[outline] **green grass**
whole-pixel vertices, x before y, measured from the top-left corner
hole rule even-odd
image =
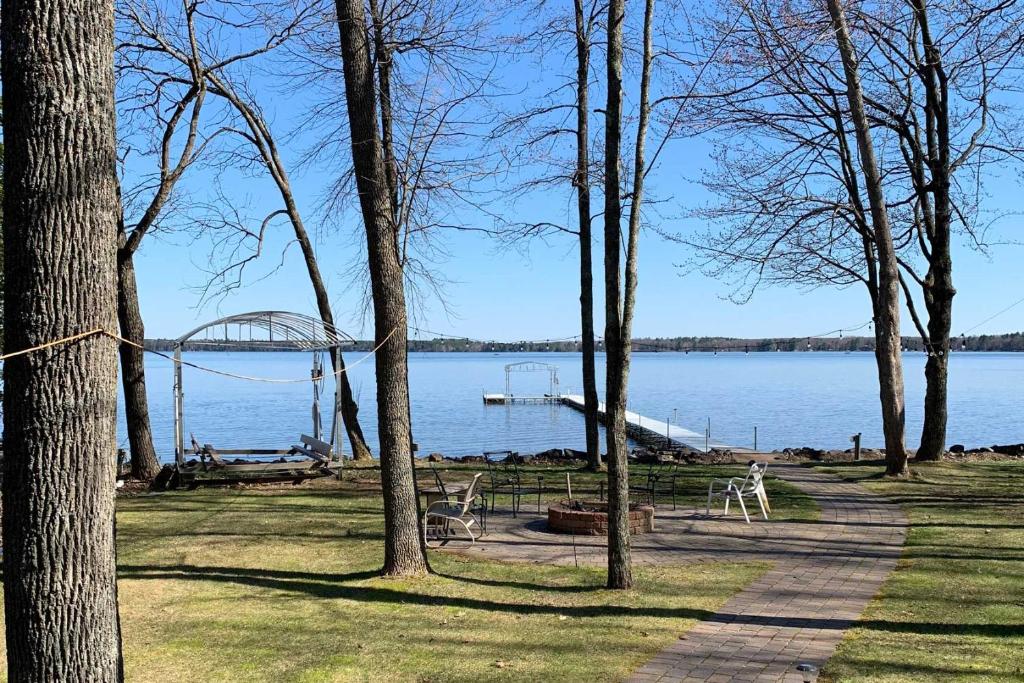
[[[822,467],[822,469],[861,482],[871,490],[888,496],[903,505],[911,523],[903,560],[865,613],[861,624],[849,632],[822,676],[833,681],[972,681],[1024,681],[1024,462],[982,462],[913,465],[914,476],[908,480],[883,479],[878,465]]]
[[[118,503],[120,597],[128,681],[469,681],[490,680],[609,681],[622,679],[764,572],[768,564],[720,564],[685,567],[637,567],[637,589],[628,592],[604,590],[605,573],[600,569],[507,564],[431,552],[435,575],[419,580],[383,579],[375,575],[382,562],[382,513],[379,497],[355,486],[323,480],[302,486],[259,489],[207,489],[123,498]]]

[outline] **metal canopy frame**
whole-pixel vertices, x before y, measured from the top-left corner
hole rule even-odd
[[[179,469],[185,465],[184,393],[183,388],[182,351],[185,346],[217,349],[310,351],[314,353],[311,379],[313,390],[313,438],[321,440],[320,394],[325,374],[322,353],[331,353],[334,368],[340,366],[340,348],[356,343],[353,337],[318,318],[298,313],[283,311],[257,311],[223,317],[199,326],[178,338],[174,344],[174,414],[175,460]],[[341,401],[340,382],[336,381],[333,414],[329,443],[333,452],[335,444],[339,444],[337,456],[341,460],[341,441],[338,437]]]
[[[558,396],[557,392],[559,387],[558,370],[558,366],[546,363],[531,361],[524,361],[505,365],[505,397],[511,396],[510,383],[511,374],[515,372],[548,372],[549,376],[549,396]]]

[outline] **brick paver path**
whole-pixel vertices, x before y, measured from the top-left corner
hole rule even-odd
[[[698,624],[633,675],[633,682],[708,681],[803,681],[795,666],[808,662],[820,668],[896,564],[902,549],[908,522],[899,507],[856,484],[798,465],[774,464],[769,471],[813,496],[822,511],[818,522],[765,522],[759,518],[747,526],[738,513],[708,518],[703,509],[671,511],[666,505],[657,507],[656,533],[632,537],[634,564],[676,564],[717,561],[774,561],[774,567],[748,588],[733,596],[716,614]],[[527,513],[515,520],[505,513],[489,519],[490,531],[472,551],[503,559],[561,564],[606,562],[606,540],[602,537],[575,537],[575,546],[563,536],[545,532],[543,517]],[[524,510],[531,509],[524,499]]]

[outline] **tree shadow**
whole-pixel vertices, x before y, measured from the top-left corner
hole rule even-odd
[[[170,565],[127,565],[120,567],[119,576],[124,579],[209,581],[302,594],[324,599],[346,599],[354,602],[472,609],[521,615],[556,614],[580,618],[611,616],[673,618],[733,624],[826,630],[846,630],[852,626],[901,634],[950,635],[974,635],[1004,638],[1024,636],[1024,624],[951,623],[869,620],[857,621],[833,618],[745,614],[726,611],[715,613],[703,609],[672,607],[608,605],[546,605],[521,602],[509,602],[460,596],[431,595],[382,586],[351,585],[378,576],[377,572],[367,571],[342,574],[180,564]],[[531,590],[558,590],[568,588],[567,592],[593,592],[601,589],[592,586],[576,587],[554,587],[536,583],[512,581],[491,582],[481,578],[473,583]],[[457,576],[452,579],[467,582],[467,577]]]

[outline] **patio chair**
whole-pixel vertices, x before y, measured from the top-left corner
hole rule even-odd
[[[490,480],[491,512],[495,510],[495,499],[497,494],[503,491],[508,491],[512,497],[513,517],[517,517],[520,509],[522,494],[537,494],[537,512],[541,512],[541,496],[544,490],[542,476],[537,476],[537,486],[524,487],[522,477],[517,465],[517,455],[511,451],[484,451],[483,456],[487,465]]]
[[[636,484],[630,485],[629,490],[631,495],[635,495],[642,501],[646,500],[647,504],[652,506],[656,504],[655,499],[657,495],[670,495],[672,500],[672,509],[677,510],[676,493],[676,480],[680,474],[678,462],[654,464],[649,466],[645,477]]]
[[[727,480],[723,479],[714,479],[710,482],[708,491],[707,514],[710,515],[713,498],[724,498],[724,514],[728,515],[729,503],[734,498],[739,505],[747,523],[751,522],[743,499],[754,497],[758,502],[763,516],[767,521],[770,508],[763,484],[763,479],[767,469],[767,463],[759,464],[752,461],[746,477],[734,477]]]
[[[482,486],[478,486],[476,498],[471,508],[471,512],[478,517],[483,534],[486,534],[487,524],[487,514],[486,491]],[[438,495],[434,497],[434,501],[448,499],[451,495],[438,469],[432,464],[429,465],[430,469],[433,475]],[[478,473],[477,477],[483,476]],[[458,498],[460,496],[456,495],[454,497]]]
[[[461,495],[434,501],[425,511],[423,520],[424,540],[427,547],[434,548],[456,541],[468,541],[469,545],[474,544],[476,539],[482,534],[482,525],[473,513],[474,503],[478,497],[477,486],[483,473],[477,473],[466,490]]]

